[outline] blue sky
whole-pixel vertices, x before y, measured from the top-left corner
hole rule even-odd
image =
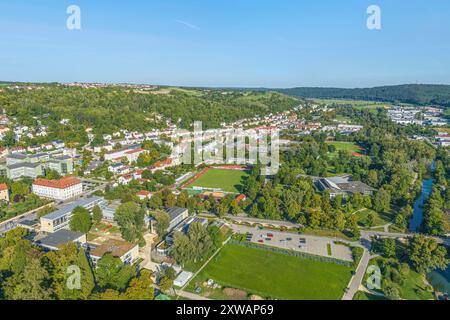
[[[389,84],[412,83],[450,83],[450,1],[446,0],[264,0],[148,0],[144,1],[72,0],[0,0],[0,80],[58,82],[120,82],[199,86],[256,86],[277,87],[312,86],[363,87]],[[382,30],[372,32],[366,28],[366,8],[372,4],[380,5],[382,12]],[[71,31],[66,28],[66,9],[73,3],[81,8],[82,30]]]

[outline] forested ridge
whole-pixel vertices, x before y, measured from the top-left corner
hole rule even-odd
[[[286,89],[279,89],[276,91],[286,94],[298,97],[309,98],[336,99],[368,100],[371,101],[382,101],[396,103],[406,103],[422,105],[432,104],[439,105],[450,108],[450,85],[406,84],[408,85],[385,86],[370,88],[360,88],[350,89],[336,88],[302,87]]]
[[[17,117],[20,123],[35,125],[38,117],[44,124],[55,125],[62,119],[70,119],[79,126],[85,127],[93,127],[97,133],[109,133],[122,128],[142,131],[165,125],[160,118],[169,119],[174,123],[178,123],[180,127],[187,128],[195,121],[203,121],[203,128],[211,128],[220,127],[221,122],[231,122],[245,118],[279,112],[290,109],[299,104],[298,99],[274,92],[224,92],[220,90],[211,90],[195,91],[172,89],[163,93],[157,92],[142,92],[118,86],[94,89],[88,89],[58,85],[45,85],[35,90],[20,90],[4,89],[0,97],[0,108],[5,110],[8,115]]]

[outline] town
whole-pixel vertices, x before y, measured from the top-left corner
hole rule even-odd
[[[156,299],[227,299],[314,298],[305,292],[269,293],[264,296],[234,288],[221,286],[221,277],[206,276],[204,269],[213,268],[211,258],[247,250],[250,256],[265,247],[281,254],[287,253],[341,269],[343,291],[326,291],[317,299],[353,299],[363,295],[386,296],[387,292],[375,291],[361,284],[375,243],[395,245],[395,241],[407,241],[414,219],[408,205],[396,217],[393,211],[395,193],[379,182],[381,171],[370,170],[367,178],[348,165],[365,167],[378,154],[358,137],[368,126],[352,108],[351,103],[315,100],[293,100],[288,110],[244,118],[196,133],[179,127],[172,119],[158,116],[164,126],[147,131],[133,131],[123,128],[99,135],[93,127],[82,129],[87,138],[84,145],[52,139],[51,125],[45,125],[48,115],[34,116],[37,126],[23,125],[18,119],[4,111],[1,120],[2,143],[0,171],[4,182],[1,186],[0,234],[7,235],[24,229],[27,238],[44,252],[57,252],[73,244],[84,251],[94,271],[115,259],[124,266],[131,266],[139,273],[148,272]],[[428,143],[430,150],[447,147],[450,140],[447,131],[439,131],[448,125],[443,117],[440,108],[402,109],[386,104],[378,104],[368,114],[385,113],[385,122],[405,127],[415,125],[423,130],[404,136],[407,143]],[[261,180],[263,173],[260,160],[263,154],[268,154],[275,141],[263,143],[264,137],[278,135],[281,155],[279,170]],[[327,162],[305,170],[297,168],[304,156],[298,156],[294,162],[285,163],[290,155],[310,148],[318,143]],[[299,186],[300,193],[308,191],[316,205],[289,198],[292,183]],[[58,86],[88,90],[110,88],[99,84],[62,85]],[[430,233],[438,243],[448,244],[446,227],[439,233]],[[413,165],[410,182],[414,189],[422,172]],[[336,209],[336,222],[326,222],[323,212],[332,212]],[[71,127],[73,119],[63,118],[57,121],[61,127]],[[14,94],[21,94],[23,87],[14,86],[5,88]],[[351,280],[343,275],[353,268]],[[128,89],[143,89],[138,86],[123,86]],[[188,161],[198,156],[200,163]],[[31,143],[37,136],[42,143]],[[97,293],[98,298],[112,292]],[[431,296],[431,292],[423,291],[421,295]],[[39,85],[38,90],[47,90],[46,86]],[[151,91],[159,91],[158,87],[152,86]],[[33,90],[34,85],[27,85],[28,90]],[[422,113],[424,121],[416,119]],[[302,205],[310,207],[303,211]]]

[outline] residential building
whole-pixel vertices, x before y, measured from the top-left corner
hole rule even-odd
[[[149,191],[143,190],[141,191],[136,194],[139,199],[142,200],[149,199],[151,198],[153,194]]]
[[[36,179],[33,183],[32,188],[32,192],[37,195],[41,197],[62,201],[81,195],[83,193],[83,189],[81,180],[77,178],[72,176],[68,176],[58,180]]]
[[[4,184],[0,184],[0,202],[9,202],[9,190],[7,185],[3,183]]]
[[[11,165],[0,165],[0,175],[12,180],[16,180],[25,177],[35,179],[39,176],[43,176],[44,172],[42,164],[38,163],[30,163],[26,162],[24,163],[18,163]]]
[[[133,244],[125,241],[110,239],[105,243],[101,245],[97,246],[89,243],[89,248],[88,252],[94,267],[98,262],[105,254],[110,253],[115,257],[120,259],[124,264],[133,264],[138,260],[139,256],[139,248],[137,244]]]
[[[12,153],[6,156],[6,165],[0,166],[0,174],[7,177],[12,180],[27,177],[36,179],[39,176],[44,175],[45,170],[49,169],[57,171],[60,175],[66,175],[72,173],[74,169],[73,166],[73,159],[68,156],[54,156],[48,153],[27,154],[20,152]]]

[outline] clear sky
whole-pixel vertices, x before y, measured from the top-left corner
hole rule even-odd
[[[199,86],[262,86],[273,87],[318,86],[360,87],[406,83],[450,83],[450,0],[185,0],[70,0],[0,0],[0,80],[48,82],[119,82]],[[372,4],[380,5],[382,12],[382,30],[372,32],[366,28],[367,7]],[[66,28],[67,8],[71,3],[81,7],[81,30],[71,31]]]

